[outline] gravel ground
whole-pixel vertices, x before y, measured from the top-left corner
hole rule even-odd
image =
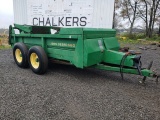
[[[32,120],[88,120],[160,120],[160,86],[155,83],[154,79],[148,78],[145,86],[138,83],[143,78],[135,75],[130,75],[124,74],[125,80],[121,80],[119,73],[90,69],[81,70],[76,68],[72,66],[62,65],[56,65],[52,64],[45,75],[37,75],[33,73],[30,69],[24,69],[18,68],[13,59],[12,52],[12,49],[7,50],[0,50],[0,120],[21,120],[25,119]],[[156,68],[160,73],[160,47],[156,50],[146,50],[142,51],[142,62],[144,67],[146,67],[150,60],[154,60],[153,68]]]

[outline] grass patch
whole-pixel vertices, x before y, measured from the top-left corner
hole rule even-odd
[[[6,35],[0,35],[0,50],[3,49],[10,49],[11,47],[8,43],[8,36]]]
[[[154,43],[152,42],[158,43],[158,41],[154,41],[142,39],[135,40],[129,39],[124,40],[120,39],[117,40],[121,43],[132,44],[149,44]]]
[[[135,40],[135,38],[133,39],[129,38],[125,36],[126,37],[122,36],[118,36],[117,38],[118,38],[119,43],[121,47],[128,47],[132,49],[138,49],[134,46],[141,45],[150,45],[154,43],[155,44],[159,45],[160,43],[160,37],[158,36],[153,37],[155,38],[151,38],[139,37],[141,38],[137,37]]]
[[[151,41],[156,41],[160,42],[160,36],[158,34],[154,34],[153,33],[152,38],[145,37],[147,36],[143,33],[135,33],[131,34],[127,33],[124,33],[117,36],[121,39],[129,39],[134,40],[143,39]]]
[[[127,33],[121,35],[117,35],[117,37],[120,43],[123,44],[144,44],[145,45],[154,43],[159,44],[160,42],[160,36],[159,36],[156,34],[154,34],[152,38],[147,38],[144,33],[138,33],[130,35]]]
[[[0,48],[0,50],[5,49],[10,49],[12,47],[9,45],[1,45]]]

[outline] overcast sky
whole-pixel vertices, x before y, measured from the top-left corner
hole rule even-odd
[[[13,0],[0,0],[0,28],[8,28],[11,23],[12,25],[14,20],[13,15]]]

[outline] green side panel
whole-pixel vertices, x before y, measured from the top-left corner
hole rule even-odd
[[[106,49],[111,50],[119,51],[120,47],[120,46],[116,37],[110,37],[108,38],[104,38],[104,41]]]
[[[84,59],[84,43],[83,36],[81,35],[78,36],[78,41],[77,41],[75,50],[74,55],[73,59],[72,57],[73,61],[73,64],[78,68],[84,68],[83,57]]]
[[[54,38],[52,39],[56,38],[61,39],[61,38],[65,38],[66,40],[71,39],[76,39],[79,37],[76,35],[67,35],[53,34],[30,34],[30,37],[40,37],[38,38],[42,37],[47,38],[52,38],[50,39]],[[20,35],[22,35],[21,33]]]
[[[120,65],[122,59],[125,54],[125,53],[112,50],[105,50],[104,57],[103,58],[103,62],[117,65]],[[124,65],[129,67],[133,67],[133,63],[134,65],[133,60],[133,58],[136,56],[134,55],[130,56],[126,56],[128,57],[125,59]]]
[[[40,37],[36,37],[30,38],[29,36],[23,37],[16,35],[13,40],[12,38],[11,41],[12,46],[14,46],[14,43],[21,42],[25,43],[27,46],[29,48],[36,45],[38,46],[42,46],[42,42]]]
[[[66,35],[64,34],[70,35],[74,35],[74,34],[78,35],[82,35],[83,33],[83,28],[62,28],[64,29],[60,29],[59,34]]]
[[[48,56],[54,59],[64,60],[68,61],[72,64],[79,68],[83,68],[83,38],[84,37],[80,36],[79,35],[77,39],[73,39],[65,38],[67,39],[57,38],[49,38],[46,40],[47,48],[47,52]]]
[[[102,38],[115,37],[116,35],[116,31],[113,29],[104,29],[90,28],[84,28],[83,31],[84,35],[84,39],[89,39],[98,38]]]
[[[74,55],[74,51],[61,49],[59,48],[47,48],[47,53],[48,57],[50,57],[54,59],[65,60],[70,62],[71,63],[72,63]]]
[[[45,41],[47,42],[44,44],[48,45],[46,47],[48,56],[53,58],[54,59],[64,60],[68,61],[72,64],[79,68],[83,68],[83,40],[82,36],[78,36],[77,38],[72,38],[74,39],[68,38],[47,38]]]
[[[76,49],[77,39],[61,38],[47,38],[46,40],[45,38],[46,49],[48,56],[53,58],[54,59],[66,60],[72,63],[73,63],[74,57],[73,59],[75,50]]]
[[[30,39],[29,37],[27,38],[26,36],[24,39],[23,37],[24,40],[22,41],[26,44],[33,45],[31,46],[39,45],[37,46],[42,46],[41,38],[36,37],[38,38],[34,38]]]
[[[63,38],[46,38],[46,42],[47,48],[50,47],[55,47],[65,49],[75,49],[77,41],[77,39]]]
[[[83,28],[84,33],[91,32],[95,32],[96,33],[98,31],[103,32],[107,32],[105,31],[110,32],[116,32],[116,30],[115,29],[111,29],[99,28]]]
[[[84,40],[84,66],[87,67],[93,65],[94,65],[101,62],[103,57],[103,52],[102,52],[98,43],[99,40],[102,41],[103,48],[104,48],[103,39],[101,38],[97,39],[88,39]]]

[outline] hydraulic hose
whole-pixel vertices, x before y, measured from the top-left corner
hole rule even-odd
[[[120,72],[122,80],[123,80],[123,71],[124,63],[126,59],[129,54],[125,54],[122,58],[120,64]]]

